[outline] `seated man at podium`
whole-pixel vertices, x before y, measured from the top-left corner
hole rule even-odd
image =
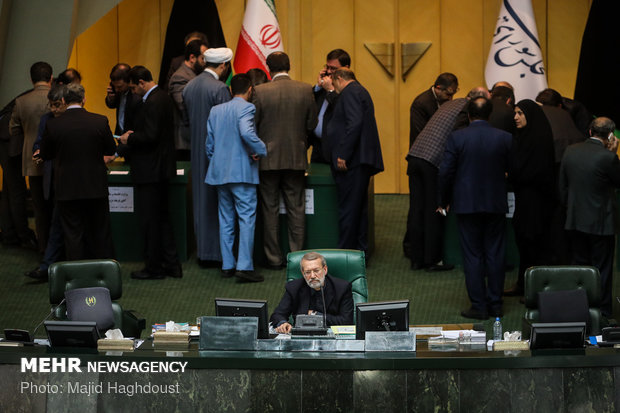
[[[325,259],[322,255],[315,252],[309,252],[302,257],[300,265],[303,278],[290,281],[285,286],[285,293],[279,304],[270,318],[270,322],[278,333],[289,333],[292,327],[288,320],[291,315],[305,314],[325,316],[326,326],[337,325],[353,325],[353,301],[351,285],[349,282],[329,275]]]

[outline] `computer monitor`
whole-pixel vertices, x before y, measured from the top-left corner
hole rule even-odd
[[[586,322],[573,322],[571,323],[534,323],[531,325],[530,350],[545,349],[569,349],[583,348],[585,345]]]
[[[221,298],[215,298],[215,308],[216,316],[249,317],[258,317],[258,329],[257,338],[262,339],[269,339],[268,320],[268,310],[267,301],[263,300],[235,299]]]
[[[365,340],[365,331],[408,331],[409,325],[409,300],[402,300],[398,301],[391,301],[368,303],[361,303],[356,305],[356,340]]]
[[[45,321],[44,323],[48,338],[51,347],[76,347],[97,348],[97,342],[100,337],[95,321]]]

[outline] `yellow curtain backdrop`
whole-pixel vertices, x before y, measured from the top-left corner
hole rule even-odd
[[[343,48],[352,55],[352,67],[361,83],[368,89],[374,101],[386,170],[375,178],[376,193],[404,193],[408,192],[405,156],[408,150],[409,107],[414,97],[430,86],[439,73],[449,71],[457,74],[460,84],[459,98],[473,87],[484,84],[484,67],[501,2],[497,0],[385,0],[381,1],[357,0],[275,0],[285,50],[291,58],[291,77],[314,84],[318,72],[325,62],[326,53],[335,48]],[[157,79],[167,22],[174,0],[124,0],[77,38],[68,65],[76,68],[82,73],[87,95],[87,109],[107,115],[114,129],[115,113],[104,106],[104,99],[110,68],[119,61],[132,65],[141,64],[149,68]],[[572,98],[574,89],[582,35],[592,0],[532,0],[546,68],[549,86]],[[215,0],[228,46],[235,50],[244,13],[245,0]],[[433,42],[430,48],[410,73],[406,81],[401,78],[400,43]],[[364,47],[364,43],[394,43],[396,73],[392,78],[384,71]]]

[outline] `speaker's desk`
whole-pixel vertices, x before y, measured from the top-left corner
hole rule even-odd
[[[471,412],[500,411],[504,412],[615,411],[620,397],[620,349],[586,349],[583,355],[567,354],[532,356],[529,351],[507,354],[496,352],[431,352],[419,341],[417,353],[244,352],[200,352],[193,343],[188,350],[174,352],[156,351],[148,341],[146,347],[122,355],[88,354],[84,352],[56,352],[43,347],[0,348],[0,411],[122,412],[127,411],[169,412],[174,411],[283,412],[310,411],[381,412],[450,411]],[[187,363],[183,372],[165,373],[130,372],[126,373],[99,372],[47,373],[21,372],[21,358],[30,359],[39,357],[78,357],[82,366],[95,361],[138,363],[154,361]],[[91,394],[75,392],[75,383],[94,390]],[[135,393],[118,392],[119,386],[133,386]],[[45,385],[63,386],[62,391],[52,393]],[[176,391],[152,393],[153,389],[170,389],[171,385]],[[34,386],[23,392],[24,383]],[[152,392],[144,393],[147,384]],[[43,392],[32,392],[36,387]],[[73,388],[68,394],[70,382]]]

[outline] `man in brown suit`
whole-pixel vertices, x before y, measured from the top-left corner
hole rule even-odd
[[[307,134],[317,126],[317,112],[311,85],[291,79],[288,74],[290,63],[288,56],[282,52],[274,52],[268,56],[266,61],[272,81],[256,87],[254,101],[256,108],[255,118],[258,135],[267,147],[267,157],[260,159],[260,182],[259,186],[260,202],[263,211],[264,247],[268,268],[275,269],[283,268],[284,264],[278,240],[279,194],[282,192],[287,214],[289,244],[291,251],[302,250],[305,232],[305,214],[304,173],[307,167]]]
[[[49,111],[47,95],[51,87],[52,77],[52,68],[47,62],[35,62],[30,69],[30,76],[34,87],[32,91],[17,98],[10,122],[10,135],[17,136],[23,134],[24,139],[22,155],[22,174],[29,177],[29,182],[35,217],[35,222],[40,252],[44,253],[49,235],[50,219],[50,212],[46,205],[43,192],[43,162],[33,160],[33,145],[37,137],[41,117]]]

